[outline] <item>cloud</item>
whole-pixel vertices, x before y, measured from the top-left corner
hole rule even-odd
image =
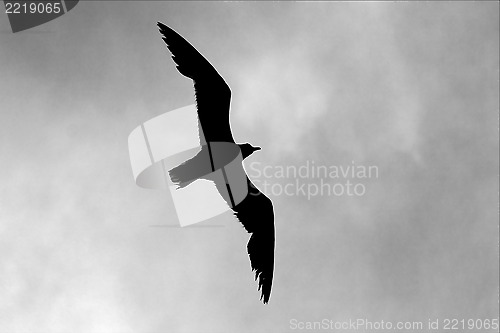
[[[240,3],[84,2],[63,18],[48,23],[51,34],[1,34],[0,65],[2,100],[0,143],[0,290],[0,331],[135,331],[287,331],[290,319],[314,320],[323,317],[341,320],[362,316],[378,320],[425,320],[450,314],[481,318],[498,314],[498,227],[498,3]],[[367,194],[360,198],[331,198],[273,197],[277,218],[276,281],[269,307],[260,305],[245,249],[248,236],[229,214],[215,220],[225,228],[154,228],[149,225],[178,223],[168,194],[135,187],[128,157],[127,138],[131,130],[149,118],[194,102],[191,82],[178,74],[155,27],[158,20],[172,25],[206,55],[233,88],[231,121],[236,139],[264,147],[252,157],[263,165],[285,164],[298,165],[309,159],[324,164],[376,163],[381,176],[367,184]]]

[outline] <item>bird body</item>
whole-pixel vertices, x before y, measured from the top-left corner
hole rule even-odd
[[[244,160],[261,147],[255,147],[248,143],[236,144],[233,137],[229,119],[231,90],[224,80],[210,63],[188,42],[176,32],[158,21],[158,26],[165,42],[180,73],[193,80],[194,85],[200,133],[205,139],[206,143],[194,157],[169,171],[172,181],[180,187],[188,186],[193,182],[206,176],[206,169],[201,168],[209,158],[212,172],[219,167],[213,156],[214,145],[222,142],[237,145]],[[274,269],[275,228],[274,221],[274,208],[271,200],[261,192],[257,188],[246,176],[248,195],[236,205],[229,194],[230,200],[228,204],[232,209],[235,216],[243,226],[247,232],[251,234],[247,247],[250,263],[261,292],[261,299],[264,303],[268,303],[271,293]],[[227,187],[227,192],[231,192],[224,169],[221,168],[226,184],[215,184],[220,192],[223,186]]]

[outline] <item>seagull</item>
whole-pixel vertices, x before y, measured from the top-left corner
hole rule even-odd
[[[202,177],[202,174],[196,174],[196,165],[205,161],[209,155],[213,171],[214,167],[211,150],[211,143],[220,142],[231,143],[238,146],[244,159],[262,148],[253,146],[248,143],[236,144],[233,137],[229,120],[231,91],[227,84],[217,71],[191,44],[175,31],[159,21],[157,24],[178,71],[186,77],[193,80],[195,93],[200,135],[202,133],[207,143],[196,156],[169,171],[172,181],[179,187],[188,186],[192,182]],[[273,202],[253,184],[247,174],[246,178],[248,193],[244,200],[236,205],[231,205],[234,215],[244,228],[251,235],[247,245],[247,251],[252,272],[255,272],[255,280],[258,280],[258,289],[261,293],[260,300],[267,304],[271,295],[274,267],[275,233]]]

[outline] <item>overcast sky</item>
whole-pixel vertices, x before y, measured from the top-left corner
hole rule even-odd
[[[80,2],[73,10],[52,22],[13,35],[5,12],[0,17],[0,332],[293,332],[290,321],[348,320],[421,321],[444,319],[495,318],[498,314],[498,218],[499,2],[380,3],[176,2],[91,2]],[[261,304],[246,252],[247,233],[229,213],[201,223],[220,227],[176,228],[177,218],[169,192],[142,189],[134,184],[127,148],[127,136],[139,124],[164,112],[194,103],[192,82],[178,73],[156,28],[159,20],[182,34],[213,64],[233,89],[231,121],[235,139],[263,147],[244,163],[248,170],[268,170],[312,164],[325,166],[376,165],[379,177],[352,180],[365,186],[365,195],[287,195],[276,191],[297,179],[272,176],[253,180],[274,184],[275,193],[267,192],[274,202],[276,218],[275,280],[269,305]],[[304,184],[319,184],[321,179],[299,179]],[[342,179],[322,179],[329,184],[347,181]]]

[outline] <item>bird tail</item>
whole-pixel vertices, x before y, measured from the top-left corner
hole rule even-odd
[[[171,180],[178,188],[182,188],[188,185],[194,181],[211,172],[209,163],[210,159],[208,150],[206,146],[203,146],[199,152],[195,156],[179,165],[169,171],[169,175]]]

